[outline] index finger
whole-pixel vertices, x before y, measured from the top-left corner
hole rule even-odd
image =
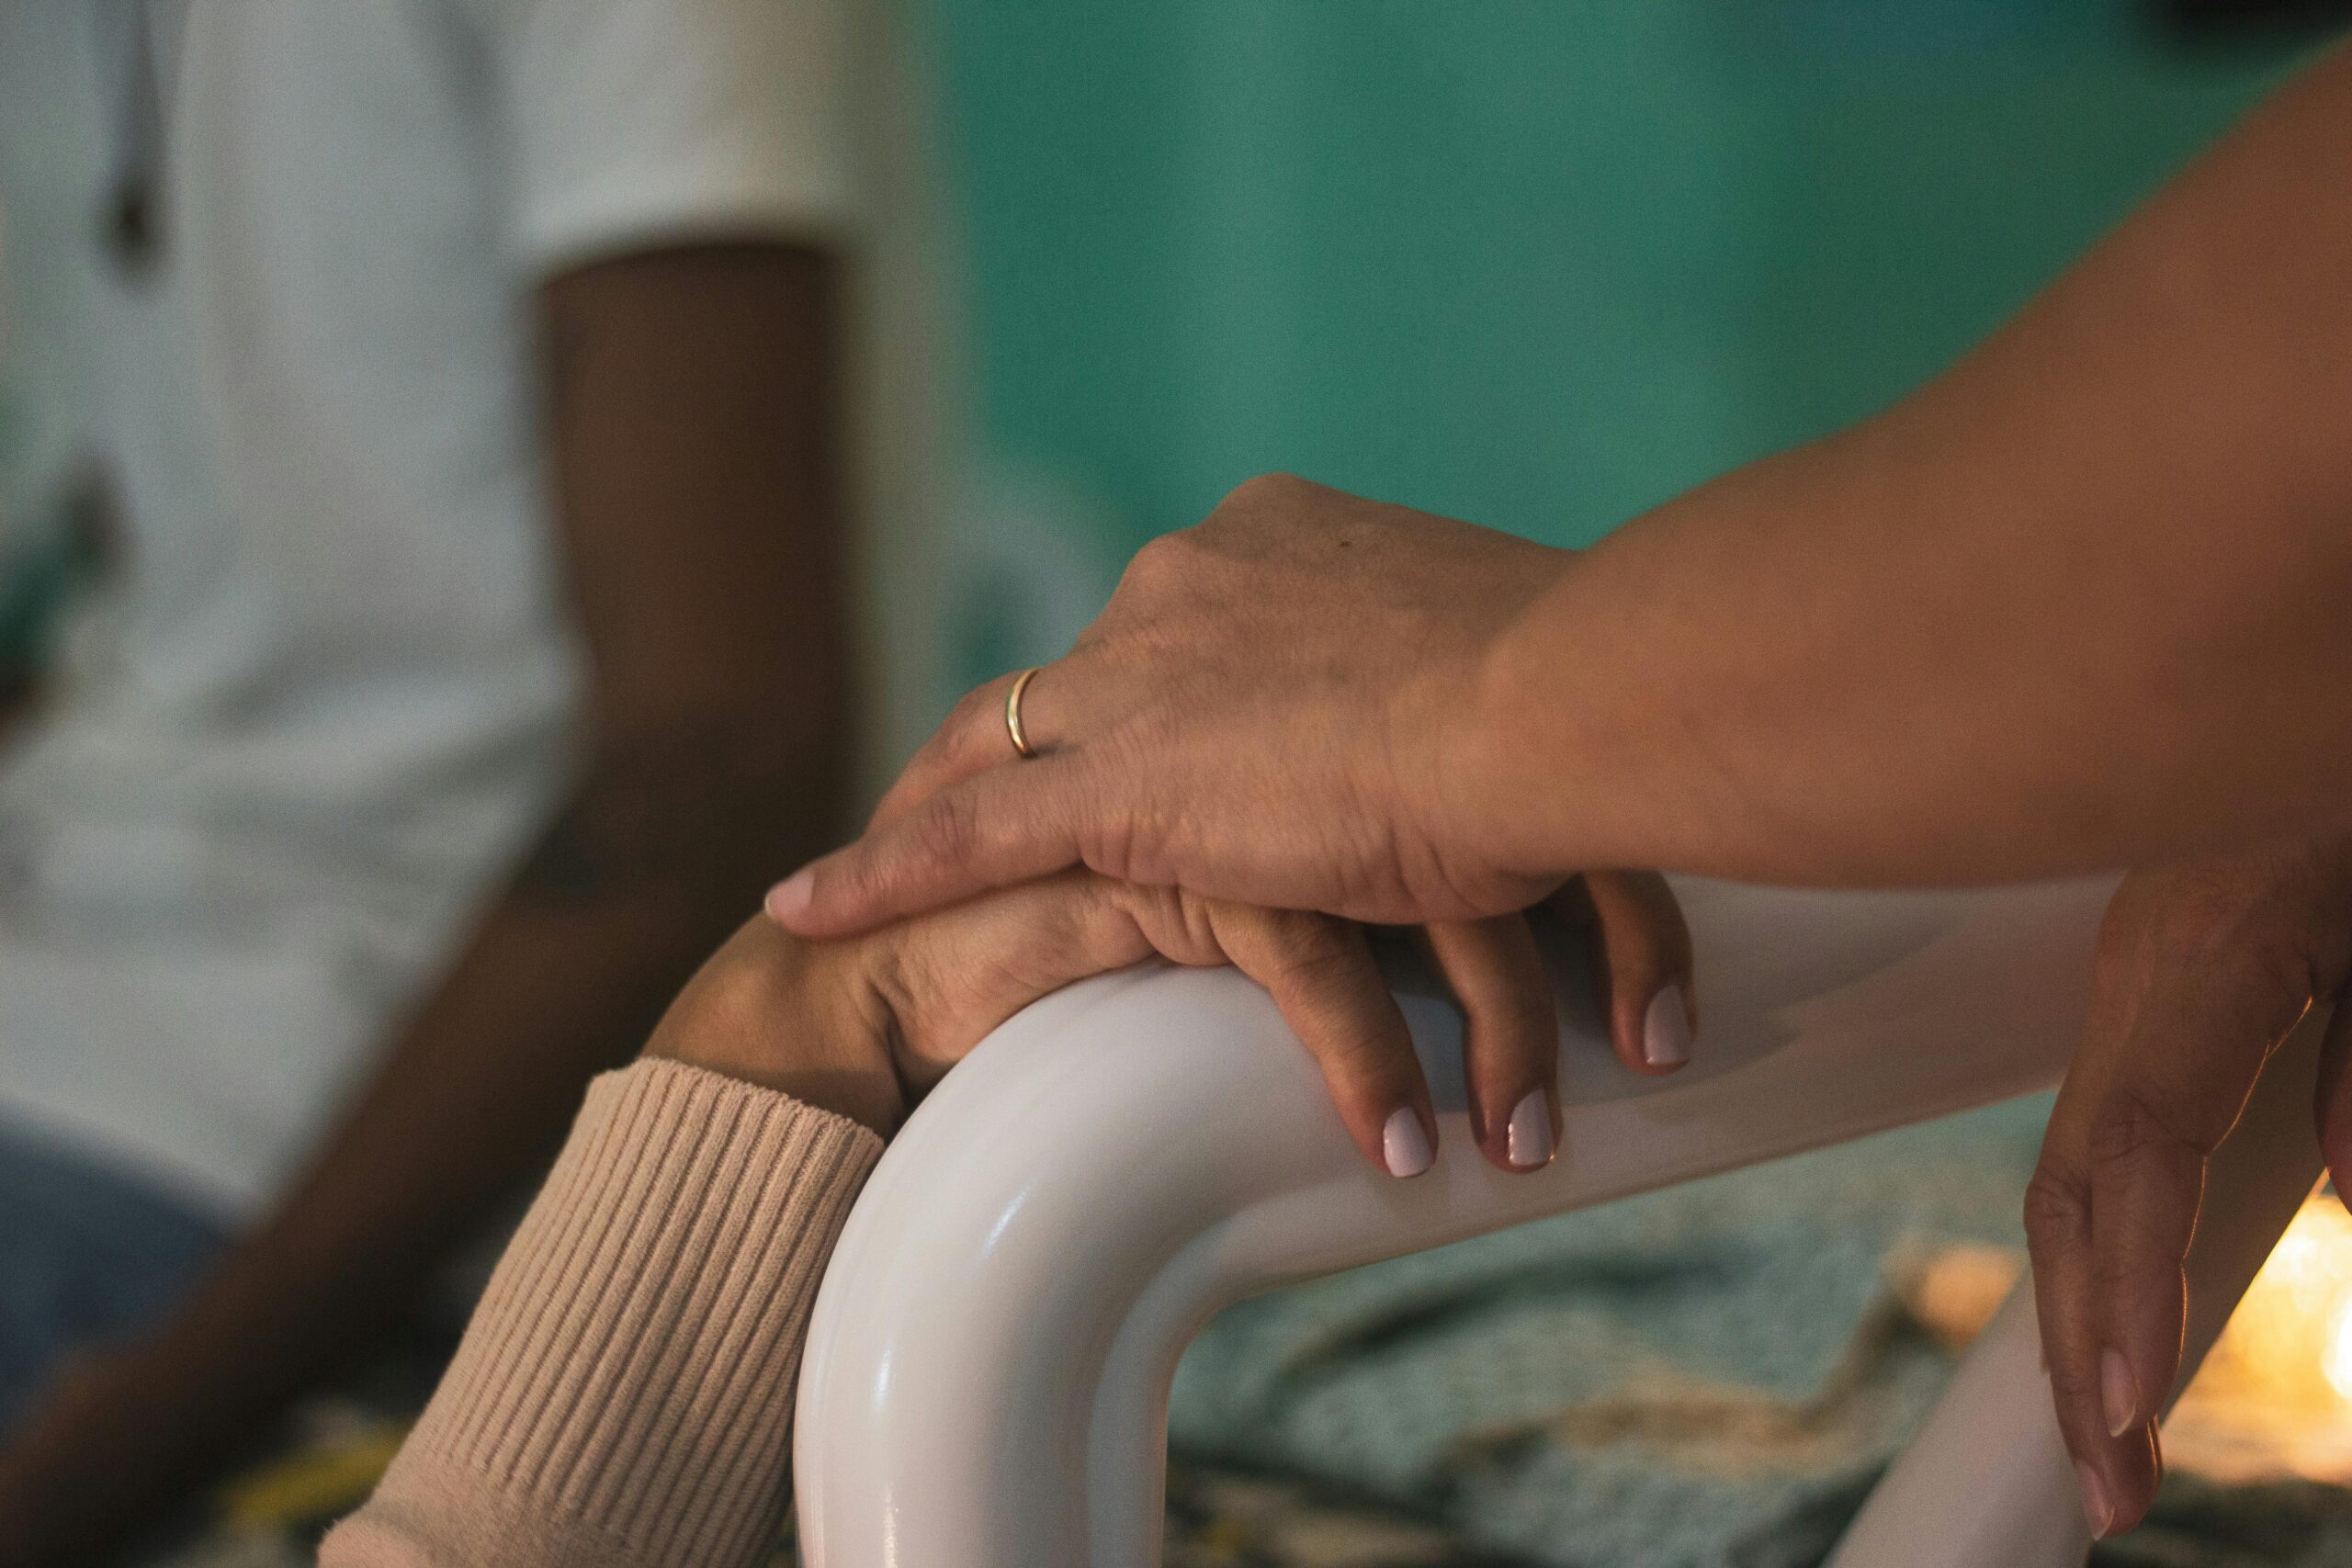
[[[2131,1041],[2128,1069],[2112,1078],[2084,1138],[2091,1191],[2092,1261],[2102,1329],[2101,1411],[2109,1433],[2120,1437],[2155,1418],[2168,1397],[2181,1362],[2186,1319],[2186,1263],[2201,1203],[2207,1160],[2233,1127],[2269,1057],[2308,1008],[2308,991],[2277,984],[2267,965],[2254,964],[2231,974],[2183,973],[2180,993],[2169,990],[2141,1009]]]
[[[1577,878],[1554,896],[1551,906],[1565,913],[1590,916],[1592,972],[1613,1049],[1625,1067],[1646,1076],[1671,1074],[1688,1064],[1695,1028],[1692,942],[1677,899],[1664,877],[1652,872],[1593,872]]]
[[[1102,805],[1088,798],[1089,774],[1071,755],[1048,755],[1014,766],[992,768],[932,795],[894,821],[808,864],[771,890],[764,904],[770,917],[797,935],[816,940],[854,935],[898,919],[921,914],[995,888],[1041,877],[1084,863],[1080,828]]]
[[[1013,671],[967,692],[931,737],[915,752],[877,805],[867,825],[868,832],[892,825],[940,790],[991,768],[1023,761],[1012,742],[1007,701],[1028,671]],[[1036,667],[1019,704],[1024,735],[1036,751],[1049,751],[1063,743],[1065,727],[1055,695],[1063,661]]]
[[[2168,1399],[2182,1359],[2186,1303],[2184,1269],[2200,1206],[2206,1158],[2233,1125],[2268,1055],[2308,1005],[2308,988],[2295,985],[2289,967],[2263,961],[2263,944],[2234,930],[2220,937],[2167,935],[2102,988],[2051,1122],[2026,1211],[2044,1344],[2062,1432],[2082,1475],[2087,1513],[2100,1534],[2137,1523],[2152,1501],[2160,1472],[2154,1424]]]

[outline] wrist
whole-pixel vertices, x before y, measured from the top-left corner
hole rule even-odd
[[[903,1115],[904,1097],[888,1052],[887,1020],[874,993],[862,942],[807,943],[762,917],[752,919],[697,973],[657,1028],[644,1054],[684,1063],[790,1096],[812,1107],[847,1117],[888,1137]]]
[[[1534,648],[1532,628],[1579,558],[1577,551],[1560,550],[1555,577],[1524,610],[1507,620],[1463,659],[1423,671],[1402,695],[1402,732],[1416,739],[1398,752],[1411,760],[1417,797],[1429,801],[1432,841],[1464,847],[1477,862],[1533,872],[1583,868],[1543,841],[1549,832],[1545,802],[1555,795],[1564,748],[1552,734],[1567,718],[1563,661]]]

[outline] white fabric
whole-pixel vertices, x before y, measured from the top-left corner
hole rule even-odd
[[[125,582],[75,637],[60,702],[0,761],[0,1111],[75,1135],[234,1213],[272,1193],[458,940],[461,926],[545,817],[560,782],[575,660],[556,588],[537,449],[530,288],[578,259],[714,232],[822,233],[846,220],[840,18],[820,0],[154,0],[165,148],[164,265],[146,282],[128,281],[96,240],[122,143],[131,0],[7,0],[0,7],[0,208],[6,209],[18,370],[116,479],[129,537]]]

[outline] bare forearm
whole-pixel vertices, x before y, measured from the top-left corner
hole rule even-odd
[[[413,1305],[440,1263],[535,1172],[560,1137],[588,1076],[628,1058],[692,965],[738,919],[745,904],[658,896],[600,899],[569,908],[527,897],[508,898],[484,922],[457,971],[409,1028],[301,1181],[266,1224],[233,1252],[169,1331],[183,1367],[209,1370],[207,1405],[232,1434],[266,1415],[347,1355],[371,1345]]]
[[[846,620],[832,434],[832,265],[818,253],[749,243],[623,258],[559,278],[546,292],[552,454],[569,572],[590,652],[589,714],[595,742],[579,794],[473,939],[457,969],[409,1026],[299,1190],[222,1273],[204,1303],[225,1334],[277,1345],[276,1380],[291,1385],[306,1322],[328,1322],[337,1341],[400,1307],[421,1276],[554,1148],[587,1077],[635,1052],[678,987],[756,902],[763,874],[820,846],[842,827],[852,757]]]
[[[1801,883],[1965,882],[2071,871],[2342,824],[2352,739],[2352,210],[2340,178],[2352,147],[2352,54],[2338,52],[2267,106],[1973,355],[1905,403],[1845,434],[1737,472],[1634,523],[1578,561],[1506,637],[1484,694],[1491,727],[1514,730],[1481,788],[1539,863],[1645,863]]]
[[[583,767],[572,804],[487,913],[443,985],[390,1037],[382,1064],[294,1188],[124,1376],[107,1441],[143,1450],[51,1507],[62,1533],[103,1537],[220,1464],[223,1448],[408,1309],[442,1261],[553,1151],[591,1074],[631,1054],[696,963],[752,909],[766,878],[842,830],[854,753],[846,591],[834,446],[833,266],[815,250],[746,243],[617,258],[556,280],[544,290],[551,457],[568,585],[590,658]]]

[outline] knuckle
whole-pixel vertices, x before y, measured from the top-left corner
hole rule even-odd
[[[915,849],[927,860],[953,864],[967,860],[976,846],[976,820],[968,799],[959,792],[953,791],[931,797],[912,821],[911,835]]]
[[[1173,916],[1176,926],[1192,950],[1208,955],[1222,956],[1224,949],[1218,935],[1215,908],[1209,901],[1171,886],[1167,891],[1173,900]]]
[[[961,699],[948,719],[925,748],[930,761],[953,764],[1006,741],[1002,694],[973,693]]]
[[[2175,867],[2166,891],[2177,908],[2199,922],[2210,923],[2227,919],[2261,902],[2267,879],[2257,874],[2253,863],[2245,860],[2215,858],[2197,861]]]
[[[2175,1129],[2165,1116],[2135,1087],[2126,1086],[2115,1089],[2100,1105],[2087,1134],[2087,1156],[2095,1175],[2153,1163],[2171,1167],[2185,1159],[2202,1159],[2203,1149]]]
[[[2319,964],[2315,959],[2310,930],[2301,922],[2282,919],[2267,919],[2245,941],[2238,960],[2242,972],[2282,1010],[2299,1009],[2308,1004],[2318,988]]]
[[[1192,551],[1188,530],[1157,536],[1136,552],[1122,574],[1119,586],[1122,592],[1149,596],[1180,584],[1190,575],[1188,563]]]
[[[2069,1409],[2093,1407],[2099,1397],[2098,1373],[2087,1367],[2076,1364],[2075,1359],[2053,1354],[2049,1359],[2049,1380],[2062,1413]]]
[[[1585,893],[1600,923],[1623,953],[1622,965],[1651,969],[1658,979],[1672,977],[1690,969],[1693,962],[1692,939],[1679,903],[1664,878],[1654,873],[1589,873],[1583,880]]]
[[[1294,986],[1324,996],[1340,993],[1358,977],[1358,964],[1346,943],[1328,922],[1315,916],[1294,920],[1277,920],[1271,928],[1273,950],[1271,964],[1283,978]]]
[[[1173,962],[1194,966],[1211,966],[1227,961],[1227,954],[1203,901],[1171,885],[1123,885],[1134,917],[1147,932],[1155,951]]]
[[[992,682],[967,691],[956,701],[940,732],[943,736],[951,736],[971,726],[986,713],[993,713],[1001,703],[1001,695],[993,690]]]
[[[1175,882],[1159,850],[1165,837],[1139,822],[1137,814],[1097,795],[1080,795],[1086,806],[1077,823],[1080,857],[1088,869],[1112,880],[1143,886],[1164,886]]]
[[[1294,474],[1277,471],[1257,475],[1244,480],[1227,494],[1216,509],[1220,513],[1230,510],[1253,511],[1289,504],[1315,488],[1310,482]]]
[[[2282,881],[2267,862],[2209,862],[2177,869],[2134,898],[2119,897],[2109,918],[2120,936],[2143,930],[2170,959],[2170,967],[2204,970],[2228,985],[2233,993],[2294,1006],[2309,1000],[2324,965],[2321,949],[2332,940],[2333,921],[2325,916],[2326,901],[2313,898],[2293,881]]]
[[[1403,1043],[1365,1023],[1357,1023],[1336,1035],[1320,1054],[1331,1071],[1347,1081],[1381,1098],[1396,1098],[1408,1080],[1410,1055]]]
[[[2038,1168],[2028,1186],[2023,1201],[2023,1222],[2030,1242],[2038,1246],[2062,1244],[2080,1232],[2088,1213],[2087,1200],[2077,1181],[2046,1166]]]
[[[879,944],[879,956],[872,970],[872,983],[897,1031],[912,1043],[925,1036],[931,1001],[940,989],[926,950],[917,944],[892,942]]]

